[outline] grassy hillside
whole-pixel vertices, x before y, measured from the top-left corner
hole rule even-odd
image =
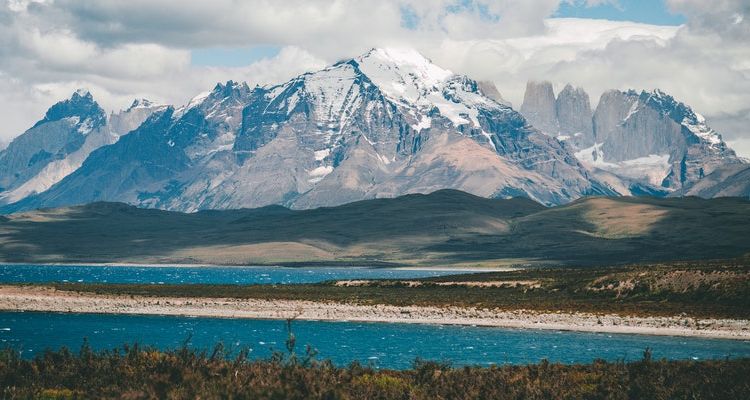
[[[0,262],[126,262],[149,263],[286,264],[304,263],[349,264],[487,265],[521,263],[570,263],[591,264],[738,257],[750,252],[750,201],[732,198],[712,199],[587,198],[561,207],[545,208],[527,199],[487,199],[452,190],[443,190],[427,195],[408,195],[397,198],[361,201],[336,207],[297,211],[275,206],[253,209],[201,212],[190,214],[143,209],[116,203],[103,203],[6,215],[0,222]]]

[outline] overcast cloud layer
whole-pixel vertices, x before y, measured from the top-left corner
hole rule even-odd
[[[597,20],[551,18],[562,0],[489,1],[405,0],[357,1],[353,0],[213,1],[144,0],[83,2],[71,0],[42,1],[0,0],[0,47],[0,138],[7,140],[23,132],[41,117],[50,104],[68,97],[78,87],[88,88],[108,111],[124,108],[137,96],[172,104],[183,104],[196,94],[210,89],[217,81],[244,80],[251,84],[279,83],[296,75],[379,46],[414,47],[444,67],[475,78],[493,80],[506,98],[519,106],[527,79],[548,79],[560,90],[566,82],[586,88],[595,104],[603,89],[662,89],[702,112],[740,154],[750,158],[750,4],[747,0],[666,0],[671,10],[687,16],[687,24],[677,27]],[[239,67],[208,67],[191,65],[191,49],[247,47],[257,45],[281,46],[278,55]],[[588,0],[589,5],[612,1]]]

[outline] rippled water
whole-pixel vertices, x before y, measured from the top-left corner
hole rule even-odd
[[[546,359],[568,363],[587,362],[597,358],[634,360],[640,358],[646,346],[652,348],[654,356],[675,359],[696,359],[732,357],[750,357],[750,342],[634,335],[601,334],[454,326],[336,322],[296,321],[294,327],[300,350],[308,343],[319,351],[319,358],[332,360],[341,366],[356,360],[387,368],[408,368],[415,358],[450,361],[455,365],[479,365],[535,362]],[[49,348],[56,349],[62,346],[77,349],[86,337],[95,348],[108,349],[135,342],[164,349],[177,348],[189,337],[192,348],[209,349],[220,341],[234,349],[249,347],[254,357],[268,357],[274,349],[284,349],[284,321],[223,319],[156,316],[0,312],[0,345],[8,345],[30,357]],[[1,265],[0,283],[21,282],[32,283],[57,282],[177,284],[192,283],[237,284],[307,283],[338,279],[368,279],[383,278],[406,279],[455,273],[450,271],[371,268],[199,267],[73,266],[20,265]]]
[[[301,352],[308,343],[319,351],[318,359],[330,359],[340,366],[356,360],[383,368],[408,368],[416,357],[433,360],[447,360],[456,365],[522,364],[546,359],[566,363],[589,362],[597,358],[635,360],[640,359],[645,348],[650,346],[656,358],[683,359],[699,359],[733,357],[750,357],[750,342],[656,336],[582,333],[533,330],[521,330],[460,326],[335,322],[296,321],[293,326]],[[177,348],[189,337],[191,347],[210,350],[219,340],[232,349],[251,348],[253,357],[268,357],[273,349],[283,349],[286,336],[283,321],[263,320],[242,320],[156,316],[0,312],[0,343],[12,346],[28,358],[48,348],[56,349],[64,345],[76,351],[86,336],[94,348],[108,349],[135,342],[164,349]]]
[[[37,283],[60,282],[103,283],[172,284],[270,284],[314,283],[328,280],[351,279],[376,279],[380,278],[407,279],[455,274],[455,271],[435,270],[411,270],[387,268],[340,267],[293,268],[277,267],[191,267],[161,266],[157,267],[121,266],[65,266],[43,265],[0,265],[0,283]]]

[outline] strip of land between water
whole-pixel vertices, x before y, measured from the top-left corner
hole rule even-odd
[[[188,316],[224,318],[281,319],[402,323],[466,325],[521,329],[561,330],[618,334],[638,334],[750,340],[750,320],[743,319],[695,318],[680,316],[653,316],[647,317],[606,314],[532,311],[528,310],[503,310],[450,306],[441,307],[423,306],[403,306],[294,300],[182,297],[173,297],[101,294],[60,290],[51,287],[6,285],[0,287],[0,311],[23,311]]]

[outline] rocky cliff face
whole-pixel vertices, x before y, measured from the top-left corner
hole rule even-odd
[[[7,203],[19,201],[30,195],[43,192],[80,167],[89,154],[97,148],[115,143],[123,135],[140,125],[150,113],[163,106],[154,105],[144,100],[136,101],[129,109],[116,114],[112,114],[108,120],[105,113],[94,100],[91,94],[85,91],[77,91],[71,98],[56,104],[50,108],[43,119],[38,122],[29,130],[15,139],[0,155],[0,180],[4,185],[0,197],[0,201]]]
[[[593,118],[595,145],[578,153],[585,163],[630,178],[640,178],[652,185],[670,190],[677,190],[690,185],[722,166],[743,163],[723,141],[720,135],[707,126],[703,117],[665,93],[656,90],[651,92],[619,91],[610,91],[603,94]]]
[[[304,74],[281,85],[253,88],[230,82],[192,100],[187,106],[155,113],[139,128],[116,143],[94,151],[79,169],[45,192],[22,201],[8,209],[21,209],[102,200],[117,200],[145,206],[188,211],[210,208],[235,208],[280,204],[300,208],[339,204],[355,200],[453,188],[493,197],[525,196],[546,204],[560,204],[586,194],[615,194],[609,188],[596,182],[563,145],[530,126],[520,114],[484,94],[477,82],[439,67],[413,50],[375,49],[359,57],[337,63],[320,71]]]
[[[691,185],[719,167],[742,163],[716,132],[707,126],[702,116],[693,112],[689,107],[660,91],[643,92],[611,90],[603,93],[592,117],[589,97],[585,91],[567,84],[555,99],[550,82],[529,82],[522,111],[529,120],[550,136],[554,136],[576,152],[576,157],[600,180],[623,195],[666,195]],[[550,106],[553,99],[555,103],[554,113]]]
[[[557,136],[560,128],[557,118],[556,102],[552,84],[547,81],[529,81],[527,84],[523,102],[520,109],[521,114],[534,126],[550,136]]]
[[[559,125],[560,139],[572,142],[578,148],[582,148],[590,146],[594,144],[592,117],[592,111],[588,94],[582,88],[575,88],[568,83],[558,95],[556,101],[556,115]]]
[[[601,96],[593,117],[593,126],[595,142],[600,143],[606,142],[610,133],[614,132],[617,126],[621,124],[627,118],[631,111],[636,106],[637,98],[632,96],[628,96],[626,92],[615,90],[610,90],[603,93]]]
[[[568,83],[556,97],[551,82],[542,82],[528,81],[521,112],[529,121],[533,125],[548,135],[568,144],[575,148],[584,148],[594,144],[591,106],[588,94],[582,88],[575,88]]]

